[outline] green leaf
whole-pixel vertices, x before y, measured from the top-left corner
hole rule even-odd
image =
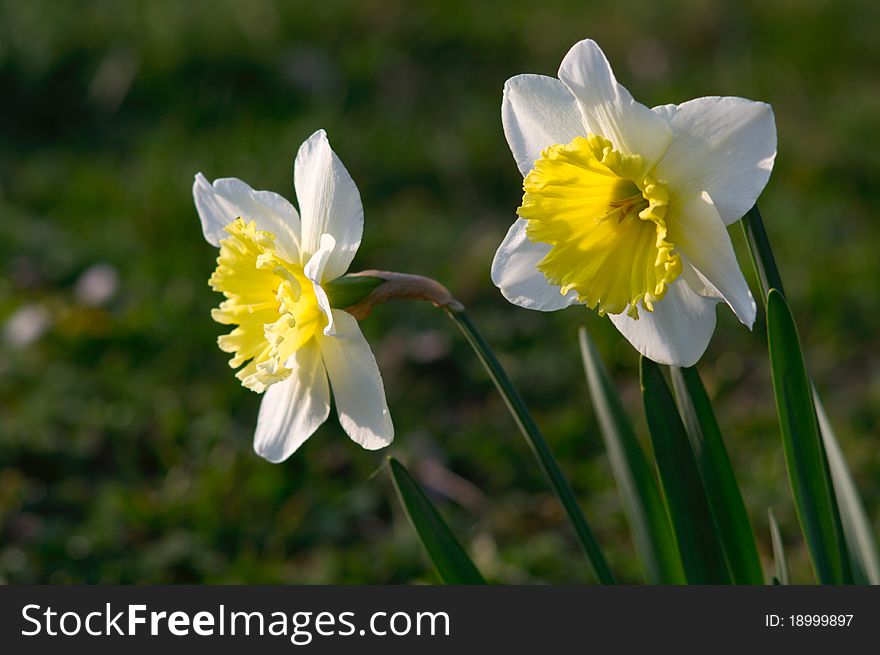
[[[880,585],[880,559],[876,541],[861,499],[849,468],[815,388],[813,393],[818,422],[827,457],[833,485],[853,574],[853,579],[856,584]]]
[[[641,387],[646,416],[660,479],[687,582],[693,584],[729,584],[731,579],[721,542],[693,452],[672,395],[657,364],[642,356],[641,361]]]
[[[685,581],[680,559],[664,505],[651,467],[637,439],[601,358],[585,328],[579,328],[579,341],[591,399],[596,413],[612,469],[644,571],[646,580],[649,584],[681,584]]]
[[[760,558],[746,508],[709,398],[695,368],[681,368],[671,367],[670,371],[678,407],[685,425],[722,543],[734,582],[738,584],[764,584],[764,578]]]
[[[784,548],[780,529],[772,509],[768,509],[768,518],[770,530],[775,570],[774,579],[774,584],[786,585],[790,585],[790,572]]]
[[[410,521],[438,574],[444,584],[476,585],[485,584],[484,579],[439,513],[418,484],[403,466],[395,458],[389,458],[391,477],[400,500]]]
[[[343,309],[356,304],[367,297],[373,291],[385,281],[379,278],[360,275],[347,275],[323,285],[332,307]]]
[[[809,382],[806,372],[796,327],[784,297],[777,289],[770,289],[767,298],[767,331],[772,377],[788,475],[794,497],[796,510],[818,580],[823,584],[851,584],[851,575],[837,505],[823,446],[821,441]]]

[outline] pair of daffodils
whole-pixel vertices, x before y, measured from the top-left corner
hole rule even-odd
[[[709,97],[651,109],[636,102],[616,80],[607,59],[594,41],[576,43],[561,63],[558,78],[522,74],[506,82],[502,106],[504,132],[524,180],[522,205],[494,259],[491,278],[510,302],[532,310],[552,311],[580,303],[605,314],[640,353],[660,363],[690,367],[704,353],[715,327],[715,305],[724,301],[743,324],[752,327],[757,308],[734,254],[726,226],[741,218],[756,200],[769,179],[776,153],[776,133],[772,109],[766,104],[733,97]],[[329,416],[331,386],[341,425],[351,438],[369,450],[389,445],[393,432],[380,372],[354,317],[331,306],[323,286],[345,274],[361,241],[364,214],[356,186],[331,148],[322,130],[303,143],[295,159],[294,181],[300,212],[278,193],[255,191],[234,177],[209,182],[199,173],[194,184],[194,196],[206,240],[221,249],[210,285],[226,297],[212,317],[236,328],[218,340],[244,386],[264,394],[255,435],[255,451],[270,461],[281,461],[293,453]]]

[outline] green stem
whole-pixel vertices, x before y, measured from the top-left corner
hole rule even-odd
[[[490,347],[463,309],[447,306],[443,309],[463,332],[467,340],[486,369],[553,488],[567,515],[597,579],[603,584],[615,584],[616,580],[578,504],[572,489],[562,472],[547,442],[541,433],[519,394]]]
[[[762,219],[760,212],[756,203],[743,218],[741,222],[748,245],[754,267],[761,286],[761,296],[765,304],[769,290],[774,288],[778,290],[785,296],[782,282]]]

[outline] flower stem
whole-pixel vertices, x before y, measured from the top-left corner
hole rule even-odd
[[[545,474],[549,480],[571,523],[596,577],[603,584],[615,584],[616,580],[604,555],[577,502],[573,490],[561,471],[558,463],[522,399],[490,347],[463,308],[448,305],[443,307],[447,314],[458,326],[486,369]]]
[[[442,309],[459,327],[489,374],[560,501],[586,554],[595,576],[602,584],[615,584],[616,580],[578,504],[571,487],[562,473],[554,456],[519,394],[491,349],[461,305],[449,291],[435,280],[421,276],[374,270],[367,270],[347,275],[338,281],[337,288],[331,289],[331,303],[336,299],[345,310],[359,320],[367,317],[375,306],[393,300],[425,300]],[[358,294],[349,293],[352,288],[358,290]],[[370,283],[364,285],[363,279],[371,279]]]
[[[785,295],[781,279],[757,203],[747,213],[741,221],[744,233],[747,240],[752,261],[761,286],[761,295],[765,305],[769,290],[775,288]]]
[[[779,353],[783,395],[778,388],[773,388],[777,398],[777,411],[783,431],[783,441],[787,438],[793,445],[786,447],[795,451],[796,457],[785,453],[791,485],[803,532],[812,551],[814,536],[809,533],[803,517],[807,511],[825,500],[821,491],[809,490],[814,497],[807,502],[798,498],[796,486],[800,469],[804,468],[805,449],[812,447],[817,451],[821,469],[819,485],[824,481],[830,505],[828,520],[832,536],[826,541],[836,543],[840,561],[839,583],[852,584],[852,570],[844,534],[840,507],[833,481],[827,454],[817,420],[815,402],[819,398],[808,392],[793,398],[790,389],[797,372],[792,372],[792,366],[782,359],[786,346],[790,351],[789,356],[801,370],[800,375],[808,379],[794,321],[785,302],[785,295],[782,282],[757,203],[750,209],[742,220],[743,230],[748,242],[750,254],[761,286],[761,293],[767,313],[771,368],[774,372],[774,387],[776,375],[773,352]],[[788,414],[797,415],[797,411],[803,412],[803,407],[809,407],[813,412],[812,421],[806,419],[807,429],[786,436],[783,420]],[[784,316],[771,322],[771,305],[769,294],[775,288],[781,295]],[[790,323],[788,340],[778,335],[780,320],[786,320]],[[783,363],[789,364],[788,370],[784,370]],[[820,580],[823,575],[816,566]]]

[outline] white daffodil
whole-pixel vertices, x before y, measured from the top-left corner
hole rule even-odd
[[[206,241],[220,248],[218,264],[208,283],[227,298],[211,314],[219,323],[237,326],[218,340],[221,349],[234,355],[230,361],[243,385],[263,395],[253,444],[257,453],[273,463],[286,459],[329,417],[331,385],[340,422],[349,437],[368,450],[388,446],[394,435],[379,368],[354,316],[331,307],[323,285],[345,274],[360,244],[363,230],[363,210],[358,190],[321,129],[301,145],[294,163],[294,185],[301,212],[282,196],[269,191],[256,191],[237,178],[222,178],[209,183],[201,173],[197,174],[192,191]]]
[[[502,108],[503,129],[525,183],[519,215],[494,257],[492,279],[511,303],[546,312],[581,303],[608,315],[621,333],[643,354],[660,363],[683,366],[693,365],[705,351],[715,327],[715,304],[725,301],[743,324],[752,327],[757,309],[734,254],[726,226],[741,218],[754,203],[769,179],[776,153],[776,130],[771,106],[735,97],[706,97],[651,109],[636,102],[616,79],[601,49],[591,39],[578,42],[565,56],[556,79],[538,75],[518,75],[505,84]]]

